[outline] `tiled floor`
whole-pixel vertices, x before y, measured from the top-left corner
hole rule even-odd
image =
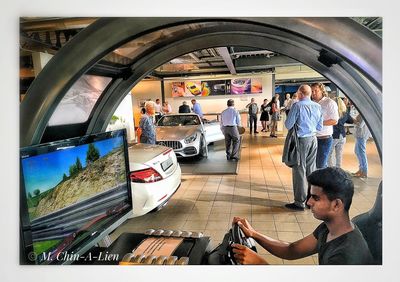
[[[293,201],[293,194],[291,184],[291,169],[285,166],[281,161],[284,140],[282,131],[277,139],[269,138],[269,133],[261,133],[255,136],[250,135],[246,132],[244,137],[239,165],[238,175],[221,176],[209,175],[188,175],[182,176],[182,185],[178,191],[164,208],[160,211],[129,220],[122,225],[110,236],[114,239],[124,232],[143,232],[149,228],[176,229],[192,231],[200,231],[211,238],[213,247],[220,243],[228,229],[234,216],[242,216],[247,218],[256,229],[274,238],[290,241],[294,241],[310,234],[320,222],[314,218],[309,210],[301,212],[293,212],[283,208],[284,204]],[[351,218],[372,208],[375,199],[378,185],[382,177],[382,167],[374,142],[368,142],[367,147],[369,166],[369,179],[354,179],[355,187],[355,193],[350,213]],[[358,163],[354,152],[354,140],[353,135],[349,135],[345,147],[343,159],[343,169],[354,172],[358,169]],[[259,246],[258,251],[271,264],[318,264],[317,256],[310,257],[294,261],[286,261],[273,256]]]

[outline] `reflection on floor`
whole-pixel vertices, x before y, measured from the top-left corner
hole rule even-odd
[[[208,158],[198,156],[190,158],[179,158],[178,161],[181,166],[182,174],[208,175],[223,174],[237,174],[238,162],[229,161],[226,159],[225,146],[225,141],[221,140],[208,145]]]
[[[221,242],[224,235],[227,231],[234,216],[243,216],[249,219],[256,229],[274,238],[278,238],[282,240],[293,241],[309,235],[320,222],[314,218],[309,210],[301,212],[293,212],[286,209],[282,206],[294,199],[291,184],[291,169],[285,166],[281,161],[284,138],[270,138],[268,133],[261,133],[255,136],[245,133],[239,166],[238,175],[228,175],[224,176],[212,175],[182,175],[182,186],[163,210],[129,220],[119,227],[111,236],[113,240],[124,232],[143,232],[149,228],[177,229],[203,232],[211,238],[214,246]],[[368,142],[367,147],[369,166],[369,177],[365,179],[354,179],[355,187],[355,193],[350,213],[351,217],[367,211],[372,207],[375,200],[378,185],[382,177],[382,169],[376,147],[373,142]],[[344,149],[343,164],[344,169],[353,172],[358,171],[358,163],[354,151],[354,135],[349,135]],[[294,261],[288,261],[277,258],[258,246],[258,251],[271,264],[318,264],[317,255]]]

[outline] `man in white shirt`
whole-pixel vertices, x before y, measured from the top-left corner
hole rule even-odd
[[[318,147],[317,151],[316,164],[317,169],[319,169],[327,167],[329,154],[333,141],[332,137],[333,129],[333,125],[336,125],[339,119],[338,107],[336,103],[331,99],[328,96],[323,83],[315,83],[311,85],[312,93],[312,99],[316,102],[321,105],[322,112],[323,118],[323,126],[322,130],[318,131],[317,134]]]
[[[162,107],[160,99],[156,99],[155,106],[154,104],[155,114],[155,121],[157,122],[160,118],[162,115],[161,111],[162,113],[161,107]]]
[[[285,109],[286,116],[288,115],[289,111],[289,107],[288,107],[291,101],[290,93],[286,93],[286,98],[283,105]]]
[[[234,100],[230,98],[227,102],[228,108],[224,110],[221,114],[221,129],[225,137],[226,154],[227,160],[238,161],[239,159],[240,137],[237,127],[241,125],[241,121],[239,112],[234,108]]]

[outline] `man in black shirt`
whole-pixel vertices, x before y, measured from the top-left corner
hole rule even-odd
[[[179,107],[178,112],[181,113],[190,113],[190,107],[188,106],[186,101],[183,101],[182,105],[180,106]]]
[[[264,248],[272,254],[283,259],[291,260],[298,259],[317,253],[318,252],[319,264],[361,265],[374,263],[365,240],[357,227],[351,223],[349,216],[349,211],[354,191],[354,186],[350,175],[340,168],[334,167],[329,167],[315,171],[308,176],[308,181],[311,185],[311,196],[307,203],[310,207],[315,218],[324,221],[315,230],[313,233],[295,242],[291,243],[273,239],[256,231],[245,218],[234,217],[233,222],[238,224],[246,235],[253,238]],[[266,260],[250,249],[244,246],[237,244],[232,245],[236,260],[242,264],[269,264]]]

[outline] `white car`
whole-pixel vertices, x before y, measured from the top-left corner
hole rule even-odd
[[[207,122],[203,123],[203,120],[196,114],[191,113],[187,114],[173,114],[165,115],[157,122],[156,131],[156,136],[157,144],[170,147],[174,149],[175,153],[178,157],[190,157],[200,155],[207,157],[208,156],[207,145],[212,142],[224,140],[224,136],[221,130],[219,122],[215,121]]]
[[[177,190],[181,183],[181,168],[177,161],[176,155],[172,149],[164,146],[145,144],[136,144],[128,148],[133,208],[133,217],[140,216],[154,210],[158,210],[167,204],[168,201]]]

